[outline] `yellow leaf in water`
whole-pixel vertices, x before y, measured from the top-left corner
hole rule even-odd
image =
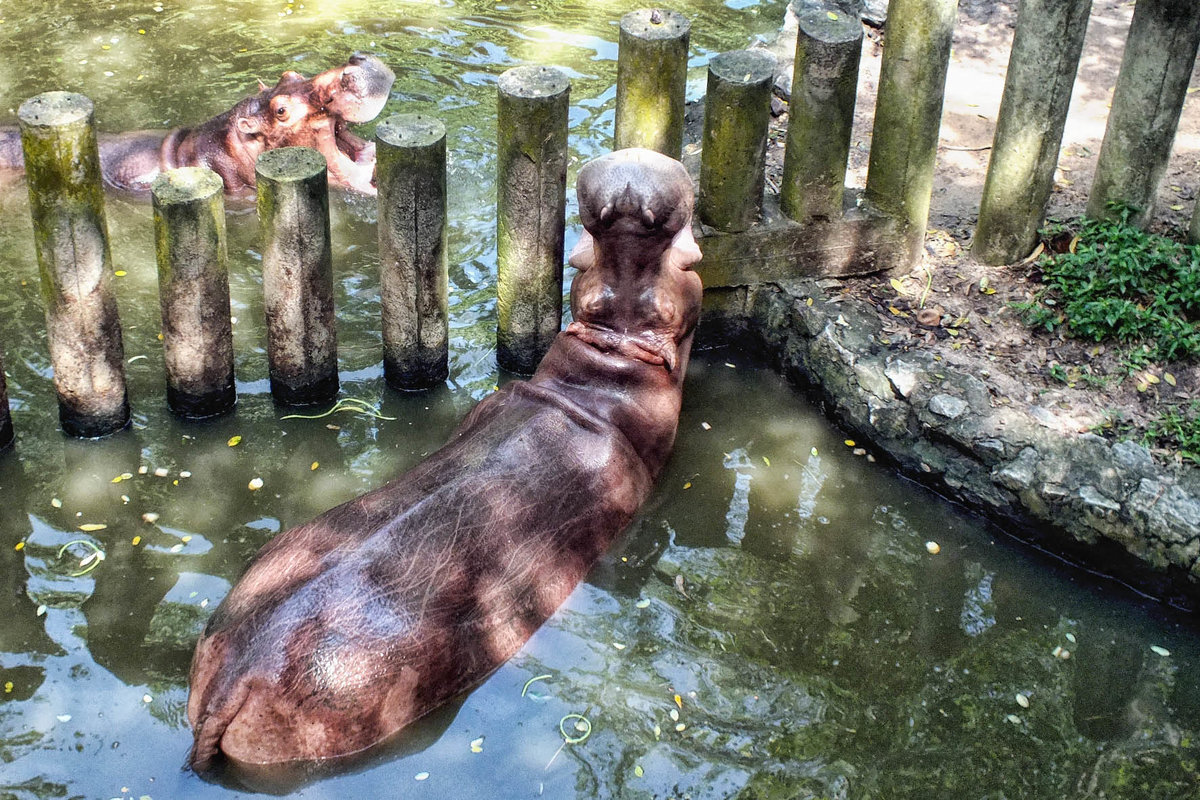
[[[814,302],[813,297],[809,297],[805,299],[806,306],[811,307],[813,306]]]
[[[679,694],[675,694],[673,698],[677,706],[682,710],[682,699]]]
[[[123,476],[119,475],[115,477],[109,481],[114,484],[122,482],[125,478]]]
[[[643,767],[639,765],[635,765],[634,772],[635,776],[639,778],[644,776],[644,771]]]
[[[763,456],[763,460],[765,465],[770,468],[771,464],[769,458],[765,456]]]
[[[1023,708],[1030,708],[1030,702],[1029,698],[1026,694],[1022,693],[1016,693],[1016,702]]]
[[[86,523],[79,526],[79,530],[86,532],[93,532],[106,529],[108,526],[102,523]]]
[[[317,470],[319,466],[319,462],[317,461],[313,461],[310,467],[310,470],[313,471]]]
[[[839,19],[839,15],[833,11],[826,11],[826,15],[828,19],[835,21]]]
[[[235,447],[241,442],[243,437],[240,435],[235,435],[226,442],[229,447]]]
[[[1170,209],[1174,211],[1179,211],[1183,210],[1183,206],[1180,204],[1174,204],[1170,206]]]
[[[851,439],[846,439],[845,441],[844,439],[844,444],[849,447],[855,447],[856,443],[855,440]]]
[[[25,542],[21,541],[22,542],[17,542],[15,546],[14,545],[14,550],[19,551],[23,550],[25,546]]]
[[[249,482],[248,487],[250,491],[256,491],[262,488],[264,484],[263,478],[256,477]]]
[[[1150,650],[1161,657],[1166,657],[1170,656],[1170,651],[1163,647],[1156,645],[1150,646]]]
[[[116,277],[125,277],[128,273],[124,270],[117,270],[113,272]]]
[[[140,544],[142,540],[140,535],[135,535],[131,541],[131,544],[136,547]]]
[[[484,737],[481,736],[473,740],[470,744],[470,748],[472,753],[480,753],[483,749]]]
[[[690,489],[692,485],[692,483],[691,482],[686,482],[683,486],[683,490]]]

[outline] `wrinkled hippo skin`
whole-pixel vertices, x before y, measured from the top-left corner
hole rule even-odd
[[[691,233],[692,183],[680,163],[647,150],[623,150],[587,164],[578,176],[579,205],[586,232],[570,260],[580,270],[571,291],[574,322],[558,335],[530,382],[511,382],[478,404],[443,447],[399,479],[276,537],[267,544],[209,621],[192,660],[188,713],[195,738],[190,764],[203,771],[222,753],[235,764],[259,765],[333,758],[367,749],[483,679],[513,655],[568,596],[644,502],[673,445],[681,399],[681,388],[701,299],[701,279],[688,268],[701,257]]]
[[[379,114],[388,98],[395,75],[379,58],[357,52],[344,64],[307,79],[295,71],[284,72],[274,88],[260,83],[259,92],[241,100],[228,111],[197,126],[99,136],[100,165],[106,182],[119,189],[148,192],[153,179],[163,170],[187,166],[207,166],[222,177],[228,195],[250,194],[255,188],[255,161],[263,151],[288,146],[307,146],[318,150],[327,160],[330,185],[374,195],[375,146],[350,132],[346,123],[369,121]],[[0,132],[0,167],[19,168],[23,163],[19,133],[10,129]]]

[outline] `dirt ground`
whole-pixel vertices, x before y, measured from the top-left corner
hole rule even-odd
[[[879,311],[892,346],[926,349],[988,381],[996,402],[1050,407],[1062,421],[1081,431],[1099,429],[1136,435],[1163,410],[1200,399],[1200,362],[1158,364],[1129,375],[1119,349],[1028,330],[1008,304],[1030,299],[1040,286],[1033,262],[998,268],[977,264],[970,252],[1016,17],[1017,0],[961,0],[947,84],[925,259],[909,276],[881,276],[832,282],[830,287],[864,299]],[[1047,216],[1064,221],[1079,217],[1085,208],[1133,7],[1131,0],[1094,0]],[[1194,72],[1168,169],[1159,191],[1152,231],[1183,239],[1200,186],[1200,64]],[[847,184],[860,189],[865,184],[875,97],[882,54],[882,31],[868,28],[860,71],[858,97]],[[779,190],[787,112],[776,118],[768,154],[768,192]],[[1106,387],[1070,386],[1050,374],[1053,367],[1089,366],[1093,375],[1109,377]],[[1158,450],[1161,457],[1179,461],[1178,454]],[[983,278],[995,293],[985,294],[980,289]],[[1174,377],[1175,386],[1163,379],[1165,372]]]

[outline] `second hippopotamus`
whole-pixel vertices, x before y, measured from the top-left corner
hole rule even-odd
[[[620,150],[584,166],[577,179],[580,213],[586,232],[571,257],[579,271],[570,292],[574,321],[558,335],[530,382],[511,382],[476,405],[444,446],[400,478],[278,536],[266,545],[208,622],[195,650],[187,712],[195,735],[190,765],[204,771],[222,754],[237,764],[263,765],[346,756],[374,745],[483,679],[513,655],[562,603],[645,502],[673,446],[681,402],[681,391],[702,295],[701,280],[690,268],[701,256],[691,231],[693,183],[680,163],[650,150]]]
[[[256,186],[255,163],[261,152],[286,146],[306,146],[316,149],[326,158],[330,185],[374,195],[375,145],[352,134],[346,123],[366,122],[377,116],[386,104],[395,75],[377,56],[356,53],[344,64],[306,79],[296,71],[286,71],[272,88],[260,82],[258,92],[237,102],[231,109],[195,126],[98,136],[101,168],[105,181],[116,188],[146,192],[160,171],[183,166],[205,166],[220,174],[228,194],[251,194]],[[0,131],[0,167],[18,168],[23,164],[19,135],[14,129]]]

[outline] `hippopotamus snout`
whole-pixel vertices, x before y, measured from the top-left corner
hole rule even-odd
[[[332,92],[326,110],[349,122],[365,122],[375,118],[382,110],[387,101],[395,76],[383,61],[372,55],[359,52],[350,57],[337,76],[337,90]]]

